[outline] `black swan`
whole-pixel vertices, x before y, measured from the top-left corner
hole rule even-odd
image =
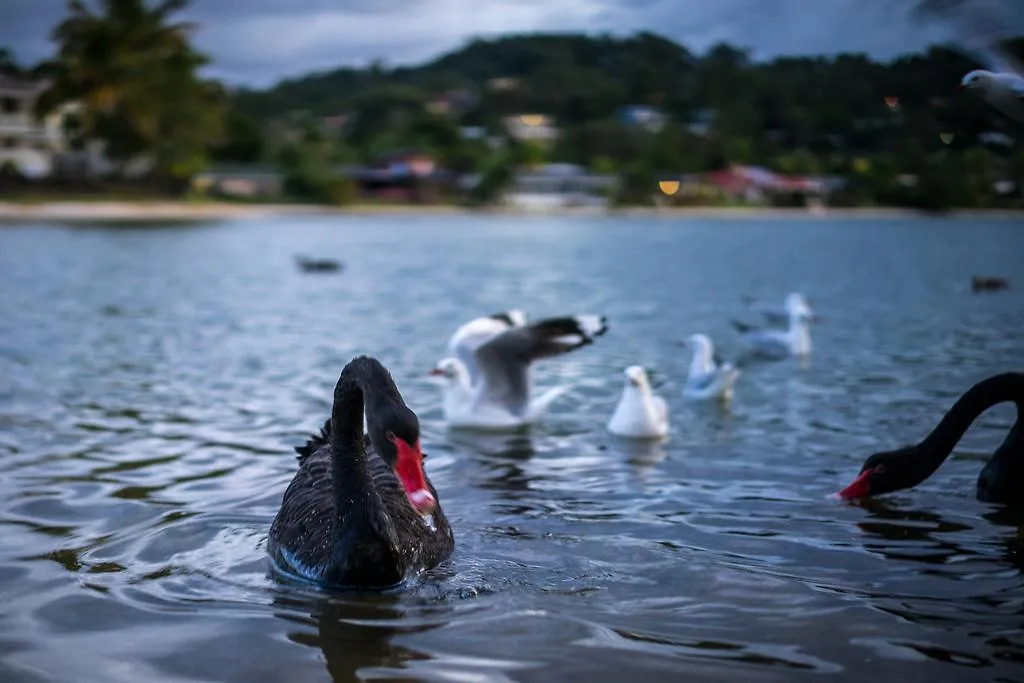
[[[873,454],[865,462],[857,479],[838,493],[839,497],[847,499],[862,498],[914,487],[929,478],[947,458],[963,435],[980,414],[997,404],[1009,401],[1016,405],[1017,418],[1004,441],[994,452],[979,475],[976,494],[980,501],[994,503],[1024,503],[1024,427],[1020,424],[1024,413],[1024,373],[1011,372],[992,376],[975,384],[956,402],[930,434],[918,444],[900,449]]]
[[[418,417],[406,405],[388,370],[374,358],[360,355],[344,367],[335,389],[332,413],[319,434],[312,437],[305,446],[296,448],[300,467],[285,492],[280,509],[269,531],[268,552],[279,570],[328,588],[388,588],[447,559],[454,547],[453,533],[437,499],[436,491],[424,473]],[[363,433],[364,409],[368,434]]]

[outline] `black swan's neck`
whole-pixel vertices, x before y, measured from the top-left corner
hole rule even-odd
[[[929,435],[918,444],[918,452],[923,456],[922,481],[928,477],[944,462],[969,428],[980,415],[995,405],[1006,402],[1014,402],[1017,409],[1017,421],[1011,430],[1007,443],[1020,432],[1019,423],[1024,413],[1024,373],[1004,373],[990,377],[975,384],[955,403]],[[1000,447],[993,456],[993,460],[1009,453],[1012,449]]]
[[[371,513],[379,504],[379,499],[374,493],[372,478],[368,468],[363,426],[365,412],[369,421],[373,420],[373,412],[382,402],[401,398],[388,371],[376,360],[362,355],[351,361],[343,370],[335,389],[331,420],[331,435],[330,444],[332,483],[337,510],[340,517],[337,527],[341,529],[348,520],[345,516],[354,512]]]

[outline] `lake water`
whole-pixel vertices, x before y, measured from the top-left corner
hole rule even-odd
[[[506,681],[793,680],[1004,681],[1024,679],[1024,517],[974,500],[976,473],[1016,417],[1010,405],[987,412],[936,476],[917,489],[858,505],[827,498],[853,478],[867,454],[920,439],[964,390],[984,376],[1024,366],[1024,225],[1008,220],[737,220],[400,217],[283,219],[167,227],[6,226],[0,234],[0,681],[20,682]],[[453,560],[398,594],[329,596],[277,582],[268,572],[265,535],[296,465],[293,449],[329,415],[332,388],[344,363],[363,352],[387,364],[423,425],[428,470],[456,534]],[[587,312],[606,313],[611,330],[593,346],[535,367],[537,385],[576,385],[528,435],[486,436],[445,432],[438,389],[426,377],[455,327],[470,317],[519,306],[533,317]],[[744,294],[779,301],[793,288],[807,293],[820,314],[811,361],[754,365],[740,378],[731,408],[687,403],[680,393],[689,358],[676,342],[694,331],[709,333],[727,358],[742,350],[729,319],[756,321],[740,303]],[[629,446],[603,429],[620,391],[622,369],[635,362],[655,369],[673,417],[670,438],[661,445]],[[302,274],[292,260],[297,253],[344,259],[343,274]],[[972,295],[968,284],[973,274],[1010,277],[1009,291]]]

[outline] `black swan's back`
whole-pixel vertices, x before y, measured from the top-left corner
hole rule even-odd
[[[287,574],[328,587],[384,588],[397,584],[410,576],[440,563],[450,555],[454,546],[452,531],[439,502],[428,513],[421,513],[412,505],[394,464],[382,456],[372,437],[362,434],[362,413],[358,410],[358,435],[352,435],[351,454],[338,446],[346,435],[337,433],[333,415],[304,446],[297,447],[299,469],[285,491],[280,509],[272,524],[268,540],[268,552],[277,567]],[[424,473],[423,480],[435,502],[439,496]],[[360,463],[357,469],[344,470],[349,460]],[[376,419],[368,412],[368,423]],[[336,394],[335,416],[339,408]]]

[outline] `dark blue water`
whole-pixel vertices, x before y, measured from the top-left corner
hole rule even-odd
[[[832,680],[1021,680],[1024,676],[1024,519],[973,499],[976,474],[1015,417],[1011,406],[985,413],[937,475],[917,489],[856,506],[826,497],[851,480],[868,454],[919,439],[964,390],[987,375],[1024,366],[1024,226],[1012,221],[901,220],[897,221],[406,218],[290,219],[163,228],[7,226],[0,234],[0,681],[104,682],[427,680],[431,681]],[[403,594],[370,597],[322,595],[275,582],[267,573],[266,532],[296,465],[292,449],[323,423],[341,366],[362,352],[386,363],[423,425],[427,466],[456,534],[456,556]],[[446,433],[438,393],[426,376],[458,323],[511,306],[531,314],[606,313],[611,330],[592,347],[536,366],[536,384],[576,383],[541,425],[516,437]],[[753,320],[740,303],[744,294],[777,301],[794,288],[809,295],[820,315],[810,364],[788,361],[751,367],[740,379],[731,408],[686,403],[680,394],[688,359],[675,343],[692,332],[707,332],[727,358],[741,351],[729,318]],[[625,365],[646,364],[661,377],[674,424],[665,444],[629,447],[605,433]],[[302,275],[292,263],[296,253],[342,258],[349,268],[340,275]],[[1011,290],[977,296],[968,289],[972,274],[1008,276]]]

